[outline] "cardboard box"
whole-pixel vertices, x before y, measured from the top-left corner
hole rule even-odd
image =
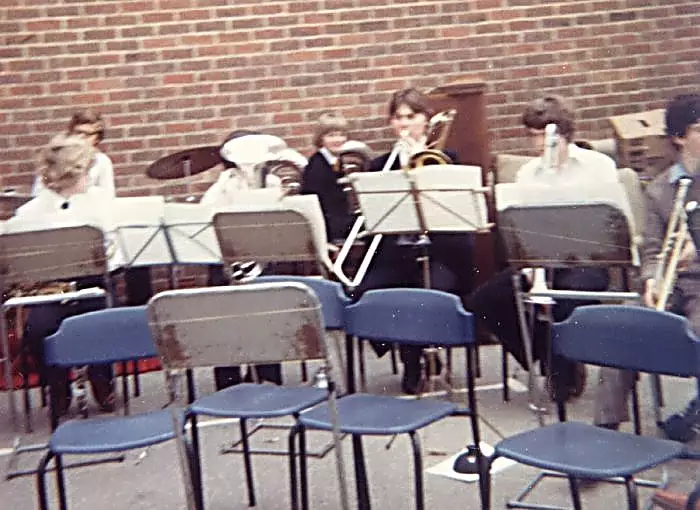
[[[664,109],[657,109],[644,112],[611,117],[608,119],[614,130],[616,142],[616,155],[618,166],[632,168],[648,177],[652,177],[670,165],[675,160],[673,149],[665,133]]]

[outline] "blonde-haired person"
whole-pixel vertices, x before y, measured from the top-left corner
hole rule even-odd
[[[341,114],[329,111],[320,115],[314,130],[313,143],[317,152],[310,157],[303,176],[301,194],[317,194],[326,224],[327,237],[329,241],[340,240],[346,238],[355,219],[350,210],[347,196],[342,187],[337,181],[340,176],[334,169],[338,155],[348,139],[348,122]]]
[[[95,153],[94,146],[79,136],[61,134],[56,136],[40,151],[37,178],[43,185],[36,197],[19,208],[9,222],[39,224],[49,227],[51,223],[63,220],[83,220],[88,223],[109,227],[105,214],[109,207],[110,196],[105,190],[89,185],[88,172]],[[99,298],[78,301],[74,303],[53,303],[32,308],[25,326],[22,342],[36,363],[43,384],[47,381],[43,352],[44,339],[55,332],[64,318],[104,308],[106,300]],[[88,373],[94,396],[101,410],[105,412],[113,411],[115,403],[111,365],[95,365],[90,367]],[[70,385],[67,371],[61,378],[56,378],[56,385],[53,389],[56,393],[57,414],[65,414],[70,404]],[[105,285],[101,277],[84,277],[76,280],[78,290]]]
[[[93,153],[88,165],[87,179],[89,187],[97,187],[103,189],[108,196],[114,198],[116,194],[112,160],[97,148],[104,138],[105,122],[100,114],[89,110],[75,112],[68,123],[67,130],[63,135],[82,138],[87,144],[93,148]],[[32,195],[36,196],[42,191],[44,184],[38,175],[33,184]]]

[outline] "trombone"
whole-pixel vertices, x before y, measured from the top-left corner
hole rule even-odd
[[[389,171],[398,157],[399,153],[408,149],[412,152],[407,165],[401,167],[407,172],[414,168],[419,168],[428,164],[446,165],[454,162],[443,150],[457,111],[453,108],[436,114],[431,117],[428,124],[426,141],[421,150],[409,139],[407,133],[402,132],[400,138],[395,143],[382,171]],[[334,263],[333,270],[336,275],[341,276],[344,280],[349,281],[343,272],[343,266],[353,244],[362,235],[361,230],[365,220],[364,216],[359,215],[353,225],[349,234]],[[382,234],[374,235],[363,260],[354,278],[351,282],[352,287],[359,285],[367,271],[382,238]],[[356,198],[352,192],[351,204],[357,205]],[[345,190],[352,189],[349,185]],[[356,210],[352,212],[360,212]]]

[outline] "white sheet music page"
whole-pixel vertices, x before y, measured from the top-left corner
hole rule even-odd
[[[113,219],[116,229],[117,252],[110,264],[111,270],[120,267],[137,267],[169,264],[173,262],[163,227],[163,221],[165,214],[165,201],[163,196],[146,196],[142,197],[117,197],[113,203]]]
[[[216,264],[221,263],[221,254],[212,223],[213,212],[211,208],[201,204],[185,203],[165,203],[163,222],[172,245],[174,259],[176,263],[185,264]]]
[[[482,187],[481,171],[480,167],[457,165],[432,165],[405,172],[401,171],[360,173],[354,173],[348,176],[355,191],[366,222],[368,233],[411,233],[420,232],[421,228],[418,213],[411,189],[411,178],[417,192],[417,196],[427,228],[429,232],[468,232],[485,228],[487,223],[487,209]]]

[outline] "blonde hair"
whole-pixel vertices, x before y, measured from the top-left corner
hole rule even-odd
[[[87,174],[95,155],[96,149],[81,136],[60,134],[53,137],[48,144],[40,151],[37,169],[42,182],[46,188],[59,192],[71,187],[82,177]]]
[[[327,111],[322,113],[319,117],[313,136],[313,143],[315,147],[319,148],[323,147],[323,137],[330,132],[339,131],[346,133],[348,129],[348,122],[342,115],[331,111]]]

